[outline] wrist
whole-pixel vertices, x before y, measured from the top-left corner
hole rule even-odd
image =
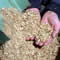
[[[58,15],[58,16],[60,20],[60,5],[55,3],[51,3],[47,6],[47,10],[50,11],[51,11]]]

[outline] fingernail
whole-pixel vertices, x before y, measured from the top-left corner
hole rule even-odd
[[[53,36],[54,39],[55,35],[55,33]]]
[[[26,40],[30,40],[30,38],[26,38]]]
[[[47,43],[43,44],[47,46],[49,44]]]
[[[35,39],[35,36],[32,36],[30,37],[32,41],[33,40]]]
[[[43,46],[43,43],[39,43],[39,46]]]
[[[48,24],[48,22],[47,22],[44,24]]]
[[[40,44],[38,43],[40,42],[35,42],[36,45]]]

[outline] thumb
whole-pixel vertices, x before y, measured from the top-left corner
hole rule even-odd
[[[53,33],[53,37],[54,37],[58,34],[60,27],[60,26],[55,26],[54,29]]]
[[[44,23],[48,24],[48,16],[45,14],[44,14],[41,21],[39,22]]]
[[[49,45],[54,38],[53,37],[49,37],[51,38],[45,42],[44,45],[47,45],[45,46]]]
[[[35,8],[30,8],[26,10],[29,10],[38,14],[39,20],[41,20],[40,12],[39,9]]]

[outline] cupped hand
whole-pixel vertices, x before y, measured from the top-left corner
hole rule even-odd
[[[43,23],[50,24],[52,29],[53,29],[53,32],[50,38],[51,39],[49,39],[44,42],[39,42],[38,44],[36,37],[32,36],[33,37],[28,37],[27,40],[35,40],[35,44],[41,46],[47,45],[55,38],[59,31],[60,26],[59,19],[57,15],[57,14],[52,11],[47,11],[43,16],[41,20],[41,18],[39,10],[36,8],[30,8],[31,11],[36,12],[38,13],[40,22]]]
[[[47,11],[43,16],[41,22],[42,23],[50,24],[53,30],[53,32],[50,38],[51,39],[49,39],[46,41],[42,43],[41,41],[39,44],[40,46],[45,45],[47,45],[55,38],[59,31],[60,26],[59,19],[56,13],[52,11]]]

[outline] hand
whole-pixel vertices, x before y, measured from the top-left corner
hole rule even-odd
[[[39,14],[39,19],[41,22],[42,23],[50,24],[53,29],[53,31],[52,35],[49,40],[48,40],[45,42],[40,42],[38,43],[35,41],[35,44],[41,46],[48,45],[55,37],[58,33],[59,31],[59,27],[60,25],[59,20],[57,14],[51,11],[46,12],[43,17],[41,21],[41,18],[40,13],[38,9],[36,8],[30,8],[31,11],[36,12]],[[32,36],[33,37],[28,37],[27,40],[34,40],[34,39],[37,40],[36,37]]]
[[[36,8],[29,8],[31,9],[26,9],[32,11],[32,12],[36,12],[38,14],[39,18],[40,21],[41,19],[41,18],[39,10]],[[38,41],[37,40],[36,36],[32,36],[25,39],[28,40],[34,40],[36,45],[40,44],[36,42]]]
[[[44,42],[40,42],[39,44],[40,46],[47,45],[55,38],[59,31],[60,24],[59,21],[57,14],[51,11],[49,11],[45,13],[41,21],[41,23],[43,23],[50,24],[53,29],[53,32],[51,37],[50,38],[50,39],[43,43]]]

